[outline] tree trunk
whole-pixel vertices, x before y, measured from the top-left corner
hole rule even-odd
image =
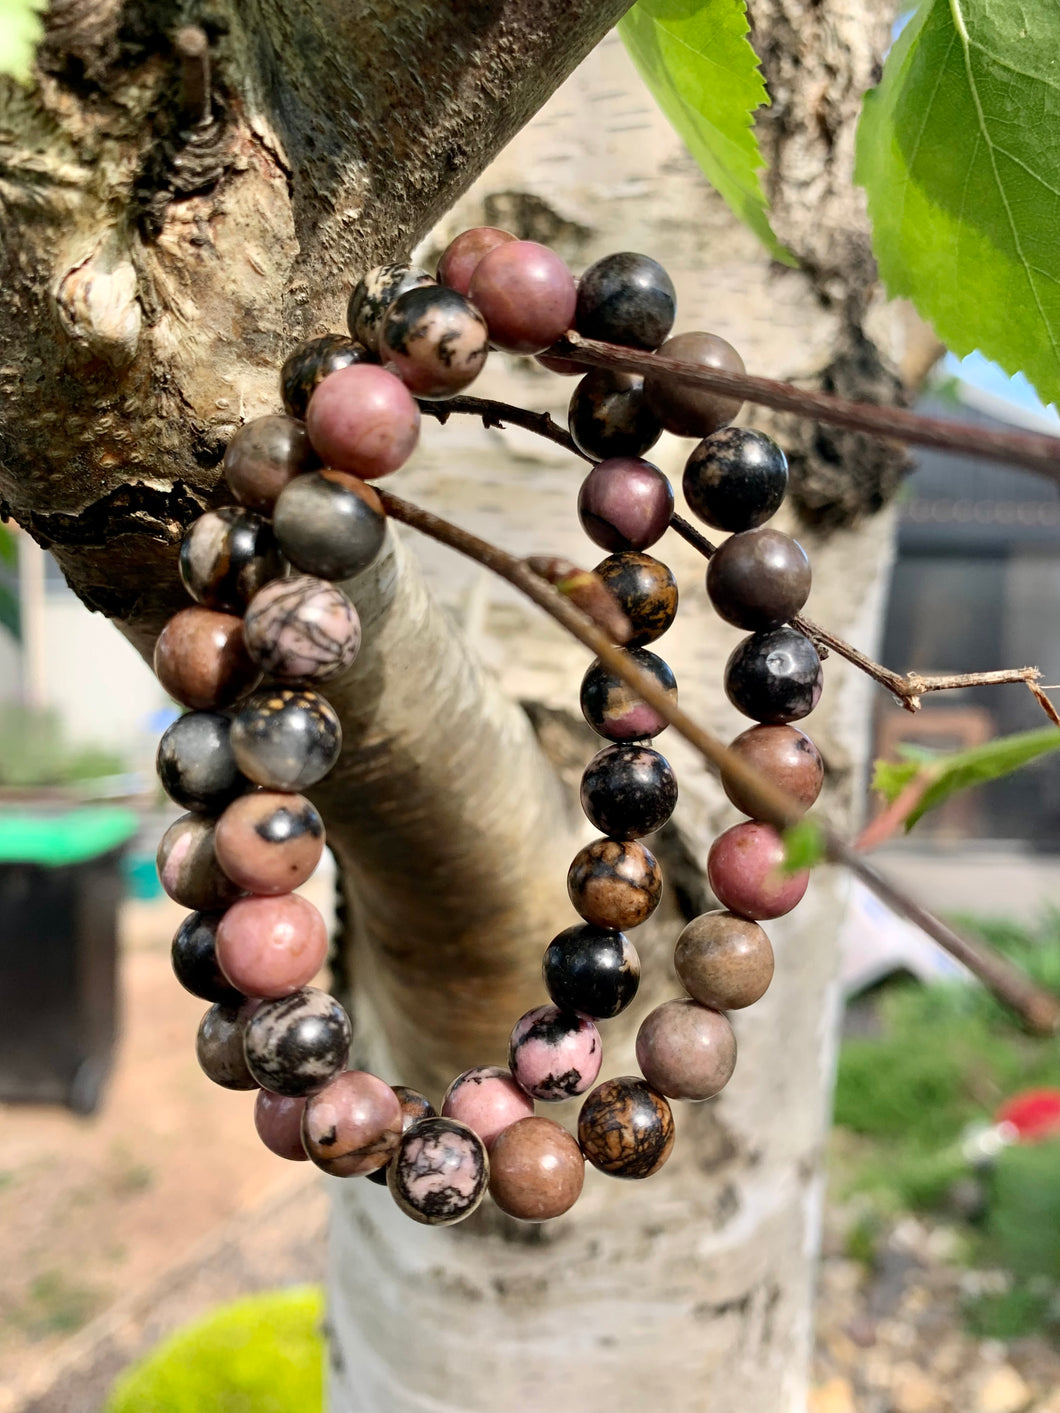
[[[295,338],[341,325],[345,293],[361,267],[402,255],[627,6],[532,0],[457,5],[415,0],[394,11],[365,3],[223,4],[210,12],[219,84],[211,120],[188,135],[167,34],[180,17],[176,5],[55,2],[37,89],[5,92],[0,192],[6,206],[0,370],[7,396],[0,441],[2,506],[52,548],[77,591],[146,649],[178,597],[173,560],[182,530],[204,505],[222,503],[217,462],[234,425],[275,406],[276,367]],[[835,1007],[834,952],[843,883],[823,873],[796,915],[772,926],[779,974],[765,1001],[737,1019],[741,1063],[721,1102],[681,1108],[676,1155],[649,1184],[617,1184],[593,1174],[573,1214],[545,1229],[520,1227],[488,1209],[450,1232],[407,1224],[376,1186],[336,1183],[332,1297],[333,1413],[566,1409],[801,1410]],[[581,830],[567,786],[596,747],[572,718],[586,655],[476,571],[417,544],[434,600],[399,535],[379,564],[349,588],[363,615],[366,645],[352,673],[331,693],[346,728],[343,762],[317,793],[348,890],[357,1062],[433,1093],[465,1065],[503,1061],[505,1034],[522,1009],[543,999],[536,973],[544,944],[574,917],[563,897],[564,872]],[[678,286],[682,327],[711,327],[739,346],[750,369],[886,399],[899,393],[904,331],[876,297],[860,199],[850,186],[853,117],[889,30],[866,0],[759,0],[753,16],[775,103],[765,123],[779,233],[802,261],[799,272],[775,268],[698,175],[609,40],[472,190],[432,244],[482,219],[552,242],[578,268],[609,249],[642,249],[666,263]],[[455,420],[433,427],[398,488],[512,548],[596,560],[573,515],[580,468],[522,433],[488,433]],[[878,611],[885,526],[825,535],[879,508],[901,474],[896,458],[860,441],[785,422],[779,433],[792,451],[794,505],[823,530],[804,535],[817,576],[810,609],[836,630],[867,643]],[[730,820],[700,763],[666,740],[682,782],[680,816],[658,846],[670,886],[664,908],[636,937],[647,975],[633,1021],[677,988],[667,958],[681,919],[707,905],[701,870],[710,837]],[[701,567],[682,544],[662,545],[685,595],[681,618],[662,645],[689,705],[731,735],[743,725],[720,699],[721,666],[734,638],[705,608]],[[830,765],[832,811],[851,808],[864,762],[867,688],[842,664],[828,663],[826,697],[810,726]],[[563,400],[573,385],[495,358],[485,391],[535,407]],[[632,1070],[632,1023],[607,1031],[605,1074]],[[534,701],[540,745],[512,698]]]

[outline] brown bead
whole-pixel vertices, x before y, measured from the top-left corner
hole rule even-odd
[[[626,1179],[641,1179],[651,1176],[663,1166],[672,1151],[675,1131],[672,1112],[666,1099],[639,1076],[623,1076],[601,1083],[586,1097],[579,1116],[578,1137],[584,1157],[597,1169],[611,1176]]]
[[[250,1071],[245,1060],[244,1041],[246,1027],[258,1005],[257,1000],[249,1000],[231,1008],[216,1003],[204,1014],[197,1033],[196,1052],[199,1065],[210,1080],[222,1087],[234,1090],[251,1090],[260,1087]]]
[[[165,691],[183,705],[198,709],[211,709],[231,705],[253,688],[260,677],[260,670],[251,658],[244,643],[242,620],[235,616],[198,607],[181,610],[165,625],[156,643],[154,653],[154,671]]]
[[[568,874],[568,893],[575,908],[586,921],[603,928],[626,930],[646,921],[658,906],[662,893],[662,872],[654,856],[641,842],[602,838],[583,848],[575,857]]]
[[[242,889],[222,871],[215,854],[215,827],[214,820],[189,812],[177,819],[164,833],[157,850],[157,868],[162,886],[169,896],[182,905],[200,912],[216,911],[226,907],[242,895]]]
[[[678,607],[678,590],[675,578],[668,566],[647,554],[632,549],[613,554],[596,566],[595,573],[614,596],[632,625],[633,634],[624,645],[630,649],[644,646],[658,639],[673,623]]]
[[[526,1117],[507,1127],[495,1140],[490,1153],[490,1192],[496,1205],[510,1216],[527,1221],[545,1221],[561,1215],[573,1206],[581,1192],[584,1180],[584,1159],[576,1141],[562,1126],[545,1117]]]
[[[725,426],[733,420],[742,406],[742,400],[701,387],[676,382],[667,375],[660,373],[646,375],[644,387],[645,401],[667,430],[679,436],[705,437]],[[746,370],[740,354],[725,340],[714,334],[702,332],[690,332],[673,336],[657,349],[657,356],[715,369],[743,374]]]
[[[716,611],[727,623],[754,631],[774,628],[788,621],[800,612],[810,591],[812,575],[808,558],[801,545],[790,536],[769,527],[746,530],[723,542],[710,559],[706,574],[707,592]]]
[[[814,743],[805,733],[790,725],[765,725],[752,726],[730,743],[729,749],[807,809],[816,801],[823,785],[824,765],[821,755]],[[737,809],[754,818],[759,812],[751,796],[723,765],[721,769],[721,781],[726,794]]]
[[[286,893],[298,887],[310,877],[322,856],[325,838],[323,822],[315,807],[302,795],[268,791],[258,791],[239,798],[228,806],[217,822],[215,844],[217,858],[225,873],[242,887],[256,894],[276,895]]]
[[[650,1013],[641,1024],[636,1041],[637,1061],[648,1084],[671,1099],[701,1101],[714,1097],[730,1079],[736,1064],[736,1039],[728,1019],[719,1011],[701,1005],[686,996],[665,1002]]]
[[[278,414],[259,417],[246,424],[236,432],[230,441],[224,457],[224,473],[229,486],[238,501],[254,510],[269,514],[279,494],[294,477],[319,465],[319,461],[311,446],[303,423],[288,416]]]
[[[345,1071],[308,1099],[302,1121],[302,1137],[307,1154],[316,1165],[332,1175],[342,1177],[362,1175],[386,1165],[396,1150],[402,1133],[402,1112],[399,1100],[393,1089],[376,1076],[360,1071]]]
[[[694,999],[704,1005],[723,1010],[739,1009],[755,1003],[767,990],[774,972],[774,956],[767,934],[756,922],[724,910],[715,910],[701,915],[689,922],[678,937],[674,955],[674,965],[681,983]]]

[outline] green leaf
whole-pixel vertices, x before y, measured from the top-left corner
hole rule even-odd
[[[16,539],[13,533],[4,525],[0,523],[0,564],[10,568],[16,568],[18,561],[18,552]]]
[[[36,47],[43,34],[43,25],[40,16],[48,0],[0,0],[0,75],[7,74],[22,82],[26,81],[29,77]]]
[[[907,833],[926,812],[937,807],[955,793],[1010,774],[1040,756],[1060,748],[1060,729],[1050,726],[995,739],[965,751],[944,755],[930,755],[918,750],[915,757],[898,763],[879,761],[875,763],[873,786],[890,803],[915,779],[929,779],[931,783],[906,821]]]
[[[786,850],[781,870],[786,873],[794,873],[811,868],[822,861],[825,856],[824,837],[821,829],[817,822],[808,818],[804,818],[784,831],[782,838]]]
[[[1060,76],[1060,5],[1012,0],[924,0],[890,51],[879,87],[867,95],[858,129],[856,179],[866,188],[876,256],[890,295],[908,297],[954,353],[962,356],[977,348],[1012,374],[1023,370],[1046,402],[1060,400]]]
[[[20,605],[18,597],[10,586],[0,581],[0,626],[7,630],[17,641],[21,641],[21,626]]]
[[[640,0],[618,23],[618,30],[638,70],[662,110],[707,177],[735,214],[753,230],[777,261],[796,263],[772,232],[758,172],[764,164],[753,128],[753,111],[770,102],[749,40],[745,0]]]

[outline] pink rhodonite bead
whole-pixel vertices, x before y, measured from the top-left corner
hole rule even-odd
[[[596,1080],[602,1061],[602,1042],[597,1028],[590,1019],[577,1013],[564,1011],[553,1005],[544,1005],[528,1012],[518,1021],[512,1032],[509,1047],[509,1065],[518,1084],[534,1098],[547,1101],[560,1101],[585,1092]]]
[[[294,893],[275,897],[254,897],[242,899],[227,910],[219,923],[216,938],[216,955],[222,971],[235,988],[246,995],[264,998],[276,998],[293,994],[312,980],[324,963],[327,953],[327,930],[319,911],[308,901]]]
[[[497,246],[482,258],[471,276],[469,296],[487,320],[491,343],[509,352],[528,354],[540,353],[566,333],[573,321],[577,297],[575,281],[561,258],[548,248],[533,241],[511,241]]]
[[[402,1133],[402,1108],[395,1091],[378,1077],[363,1071],[345,1071],[308,1099],[303,1117],[302,1136],[308,1157],[325,1171],[335,1176],[346,1177],[366,1174],[387,1164],[397,1149]]]
[[[729,1020],[720,1012],[701,1005],[684,996],[665,1002],[647,1016],[640,1027],[636,1042],[637,1061],[645,1080],[667,1098],[700,1101],[713,1097],[726,1085],[736,1064],[736,1040]]]
[[[308,1159],[301,1137],[301,1125],[306,1102],[304,1097],[286,1096],[259,1089],[256,1099],[254,1117],[256,1130],[264,1145],[279,1157],[293,1161],[304,1161]]]
[[[421,414],[413,398],[397,376],[378,366],[361,364],[349,366],[329,375],[319,384],[310,401],[305,422],[314,449],[326,465],[366,479],[378,478],[401,467],[417,444]]]
[[[480,1066],[465,1071],[451,1083],[443,1099],[441,1114],[465,1124],[478,1134],[489,1150],[500,1133],[510,1125],[534,1114],[533,1101],[514,1079],[508,1069],[491,1066]]]
[[[809,879],[807,870],[792,874],[783,872],[784,846],[778,832],[766,823],[751,821],[731,827],[716,839],[708,854],[708,880],[712,891],[725,908],[736,914],[756,920],[776,918],[790,912],[805,894]]]

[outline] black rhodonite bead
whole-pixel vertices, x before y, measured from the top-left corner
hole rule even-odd
[[[649,747],[637,744],[616,744],[602,750],[589,762],[582,777],[580,798],[583,809],[591,822],[605,835],[620,840],[631,840],[655,832],[670,818],[678,798],[678,788],[674,772],[665,757]]]
[[[156,757],[156,768],[165,792],[185,809],[218,814],[233,799],[251,787],[250,783],[239,771],[230,741],[231,724],[228,717],[218,712],[198,711],[186,713],[168,727],[160,741]]]
[[[667,1100],[638,1076],[624,1076],[600,1083],[585,1099],[579,1116],[578,1139],[586,1159],[599,1170],[616,1178],[639,1179],[652,1175],[664,1164],[672,1151],[675,1130],[671,1108]]]
[[[270,687],[259,690],[248,696],[233,720],[231,739],[237,762],[245,775],[258,784],[276,790],[300,790],[323,779],[338,758],[342,743],[341,725],[335,711],[324,698],[312,690]]]
[[[355,576],[372,563],[385,541],[386,516],[376,491],[364,481],[341,471],[327,469],[302,475],[290,483],[277,499],[273,522],[276,535],[286,557],[300,570],[334,582]]]
[[[574,325],[580,333],[589,338],[654,351],[670,333],[676,313],[676,296],[673,284],[664,268],[651,258],[637,253],[623,252],[604,257],[588,268],[579,281]]]
[[[776,512],[783,500],[788,483],[788,467],[784,452],[771,438],[755,430],[728,427],[700,442],[688,459],[683,478],[684,495],[692,512],[709,526],[730,532],[749,530],[763,524]]]
[[[619,677],[597,660],[587,670],[581,686],[580,705],[584,718],[594,731],[612,741],[632,741],[657,736],[669,724],[658,712],[641,698]],[[673,672],[665,661],[647,649],[637,648],[629,654],[635,664],[652,675],[673,702],[677,702],[677,685]]]
[[[636,949],[624,933],[584,923],[565,929],[552,940],[545,952],[542,967],[544,983],[553,1002],[563,1010],[576,1011],[595,1019],[610,1019],[622,1012],[636,996],[640,980],[640,962]]]
[[[245,508],[233,506],[208,512],[194,522],[183,539],[179,557],[180,577],[190,595],[206,607],[238,614],[263,585],[283,574],[285,565],[271,527],[261,516]]]
[[[171,949],[172,967],[177,980],[185,990],[202,999],[228,1007],[239,1006],[245,998],[228,981],[221,971],[216,958],[216,931],[223,913],[192,912],[183,920],[173,939]]]
[[[644,379],[637,375],[598,368],[583,378],[574,391],[568,409],[568,425],[571,436],[581,451],[597,460],[618,457],[640,457],[659,439],[662,424],[646,404],[643,389]]]
[[[803,718],[813,710],[819,700],[823,685],[823,676],[819,655],[808,638],[790,627],[783,627],[751,635],[740,643],[729,657],[725,671],[725,692],[734,706],[752,719],[769,724],[784,724]]]
[[[293,994],[261,1003],[248,1024],[245,1039],[246,1063],[255,1080],[263,1087],[276,1093],[294,1096],[309,1095],[322,1088],[346,1067],[351,1037],[349,1018],[340,1003],[327,993],[308,986]]]
[[[280,388],[284,408],[289,416],[304,420],[310,398],[321,381],[331,373],[354,364],[376,361],[364,345],[343,335],[328,334],[300,343],[286,359],[281,369]]]
[[[770,528],[761,528],[734,534],[718,548],[710,560],[706,574],[707,591],[714,608],[724,620],[738,627],[757,631],[779,626],[797,615],[804,605],[811,586],[811,570],[805,551],[792,537]]]
[[[678,607],[678,589],[673,573],[666,565],[649,555],[638,551],[628,550],[613,554],[596,566],[595,571],[618,602],[632,625],[633,634],[624,645],[628,648],[642,647],[660,637],[673,623]]]
[[[347,322],[351,335],[373,354],[378,351],[379,336],[384,318],[390,307],[399,296],[409,290],[421,286],[432,285],[436,283],[426,271],[403,262],[399,262],[373,268],[362,277],[352,292],[347,309]]]

